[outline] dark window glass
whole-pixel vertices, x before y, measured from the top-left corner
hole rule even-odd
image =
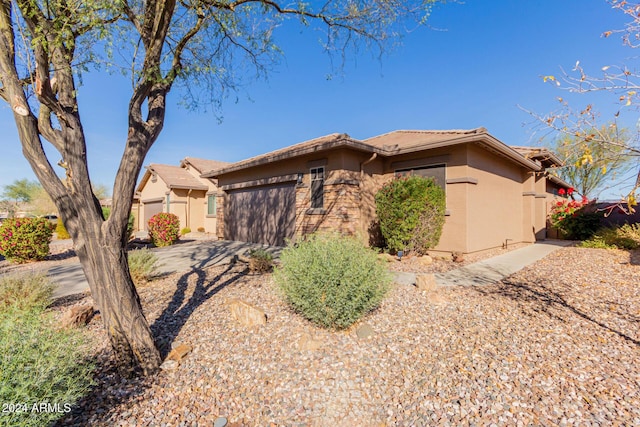
[[[311,209],[319,209],[323,208],[324,179],[325,172],[323,167],[319,167],[317,168],[313,168],[310,170],[311,180]]]

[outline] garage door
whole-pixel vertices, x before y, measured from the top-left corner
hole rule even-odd
[[[225,239],[268,244],[268,245],[285,246],[285,239],[293,237],[295,229],[295,183],[269,186],[230,191],[227,195],[225,206]]]
[[[161,213],[163,210],[163,203],[161,199],[160,201],[150,202],[143,203],[144,213],[144,224],[143,226],[144,230],[148,231],[148,222],[151,217],[158,213]]]

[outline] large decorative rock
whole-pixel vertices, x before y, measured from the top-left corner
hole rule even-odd
[[[415,285],[418,290],[423,291],[429,292],[434,291],[437,287],[435,276],[432,274],[416,274],[416,280]]]
[[[267,323],[267,317],[264,311],[254,306],[253,305],[237,299],[229,299],[227,303],[232,316],[235,320],[245,326],[251,327],[263,325]]]
[[[298,349],[302,351],[313,351],[318,349],[322,346],[323,342],[319,339],[315,338],[309,333],[303,333],[298,342]]]
[[[176,362],[180,362],[186,355],[192,351],[193,347],[187,344],[181,344],[173,348],[169,354],[166,360],[175,360]]]
[[[83,305],[77,305],[72,307],[64,314],[60,320],[61,327],[64,328],[74,327],[87,325],[91,320],[94,316],[95,310],[92,304],[85,304]]]

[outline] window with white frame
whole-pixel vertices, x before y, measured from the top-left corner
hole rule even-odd
[[[209,194],[207,198],[207,215],[211,216],[215,216],[216,214],[216,195],[214,194]]]

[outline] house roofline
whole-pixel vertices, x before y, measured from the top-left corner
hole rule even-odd
[[[573,186],[562,179],[554,175],[548,173],[547,177],[550,181],[555,183],[567,189],[569,188],[573,188]]]
[[[200,176],[204,178],[214,178],[229,173],[277,161],[284,160],[317,152],[340,148],[349,148],[369,153],[375,153],[387,157],[408,153],[425,150],[425,145],[419,143],[411,146],[394,149],[386,146],[380,147],[358,140],[354,139],[347,134],[332,134],[314,139],[241,161],[224,168],[204,172]],[[451,138],[428,145],[427,149],[433,149],[473,142],[479,143],[518,164],[533,171],[539,171],[543,169],[541,165],[527,158],[488,133],[485,128],[479,128],[468,132],[456,131]]]

